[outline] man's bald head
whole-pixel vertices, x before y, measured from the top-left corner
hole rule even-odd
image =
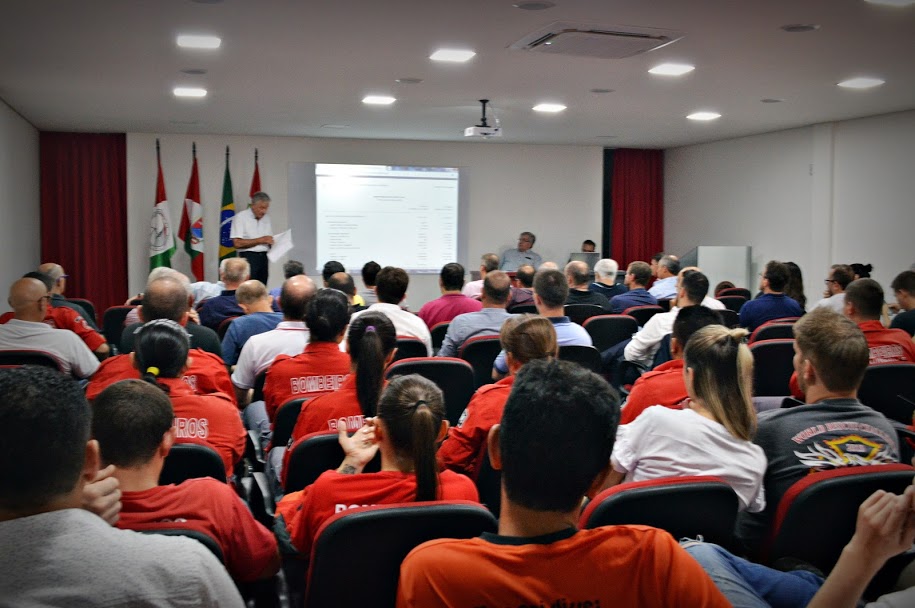
[[[54,284],[51,290],[54,293],[62,294],[65,287],[66,278],[64,269],[59,264],[53,263],[45,263],[38,266],[38,271],[48,276],[53,280]]]
[[[13,310],[15,318],[21,320],[40,321],[44,319],[48,298],[48,289],[42,281],[34,278],[23,278],[13,282],[9,292],[8,303]]]
[[[483,283],[482,300],[485,306],[505,307],[509,299],[511,292],[511,279],[506,273],[500,270],[496,270],[487,273]]]
[[[284,316],[284,319],[288,321],[303,321],[307,305],[314,297],[317,291],[316,285],[312,279],[305,275],[299,275],[287,279],[283,284],[281,291],[279,304]]]
[[[236,292],[236,298],[239,304],[251,305],[269,296],[266,287],[259,280],[253,279],[244,282],[239,286]]]
[[[140,313],[141,318],[146,322],[158,319],[168,319],[180,323],[184,320],[184,315],[188,313],[189,303],[187,291],[183,283],[172,277],[166,276],[149,282],[143,295],[142,306]]]
[[[582,288],[587,289],[587,284],[589,280],[589,267],[585,262],[579,261],[572,261],[567,264],[565,268],[565,274],[570,287],[573,288]]]

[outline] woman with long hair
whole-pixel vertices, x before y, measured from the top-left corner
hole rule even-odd
[[[441,390],[429,380],[415,374],[392,379],[377,402],[376,417],[366,419],[365,424],[350,437],[346,431],[346,423],[342,418],[337,426],[339,439],[346,455],[338,469],[326,472],[304,490],[285,496],[276,510],[284,518],[293,545],[301,555],[308,556],[316,533],[325,520],[343,510],[369,505],[442,500],[478,500],[477,491],[471,479],[450,471],[439,473],[435,455],[438,444],[447,433],[448,423],[445,417],[444,400]],[[381,455],[381,471],[372,473],[362,473],[364,468],[379,451]]]
[[[789,279],[784,291],[785,295],[797,301],[803,310],[806,310],[806,296],[804,292],[804,287],[802,273],[800,268],[795,262],[786,262],[789,272]]]
[[[546,318],[529,314],[512,316],[503,323],[500,333],[501,346],[506,353],[508,375],[494,384],[485,385],[477,390],[457,424],[449,430],[448,437],[439,451],[439,460],[445,468],[469,475],[475,475],[482,461],[483,451],[490,428],[500,420],[505,403],[511,391],[515,375],[522,366],[532,360],[556,357],[558,352],[557,337],[551,322]]]
[[[356,317],[349,325],[347,347],[350,359],[350,372],[336,391],[324,394],[304,404],[293,431],[293,441],[311,433],[337,429],[337,420],[346,419],[348,431],[353,432],[362,426],[365,419],[375,416],[378,400],[384,385],[384,370],[392,361],[396,351],[396,332],[392,322],[383,313],[367,312]]]
[[[246,434],[234,401],[227,395],[221,393],[197,394],[183,378],[189,363],[188,354],[190,342],[187,332],[176,322],[166,319],[158,319],[147,323],[137,330],[135,350],[130,356],[142,379],[164,391],[172,402],[177,440],[202,441],[213,447],[223,460],[227,477],[232,477],[234,466],[243,454]]]
[[[611,459],[613,470],[607,485],[665,477],[708,475],[722,477],[737,492],[741,510],[760,511],[765,507],[763,479],[767,464],[763,450],[752,442],[756,427],[756,414],[752,402],[753,356],[742,340],[747,334],[746,329],[729,329],[718,324],[699,329],[687,343],[684,355],[684,378],[689,398],[688,407],[678,411],[660,405],[650,407],[631,423],[619,428]]]

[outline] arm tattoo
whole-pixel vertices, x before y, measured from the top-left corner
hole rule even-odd
[[[357,472],[356,468],[351,465],[347,464],[345,464],[342,468],[341,473],[347,475],[356,474]]]

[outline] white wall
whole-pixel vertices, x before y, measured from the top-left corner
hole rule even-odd
[[[0,100],[0,214],[9,221],[0,222],[0,284],[4,290],[16,279],[26,272],[36,269],[40,262],[40,223],[39,138],[38,131],[28,122]],[[0,310],[7,310],[5,291]]]
[[[874,278],[887,287],[894,276],[915,261],[915,163],[915,110],[668,150],[665,156],[665,250],[683,254],[697,245],[752,245],[754,272],[758,272],[770,258],[797,262],[803,270],[808,301],[819,299],[829,264],[858,262],[874,264]]]
[[[148,270],[148,232],[156,180],[155,139],[160,138],[163,169],[175,231],[179,226],[181,205],[190,173],[192,142],[196,142],[204,212],[206,280],[217,279],[218,223],[226,144],[231,148],[230,166],[238,211],[247,204],[255,147],[259,150],[262,188],[274,199],[270,211],[274,227],[278,232],[287,225],[287,165],[292,162],[311,162],[456,166],[468,170],[469,208],[468,260],[459,260],[469,270],[477,268],[480,254],[515,247],[518,233],[528,229],[538,236],[535,248],[545,258],[565,263],[569,252],[578,250],[584,238],[600,241],[602,170],[602,151],[600,147],[425,142],[277,137],[160,135],[132,133],[127,135],[128,229],[128,268],[131,294],[142,290]],[[413,275],[407,299],[414,311],[424,302],[438,296],[437,276]],[[179,240],[179,254],[173,266],[189,272],[189,262]],[[280,285],[282,277],[281,263],[270,268],[270,287]]]

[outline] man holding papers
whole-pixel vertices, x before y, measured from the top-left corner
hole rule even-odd
[[[267,214],[271,200],[265,192],[257,192],[252,197],[251,204],[249,208],[235,215],[231,226],[230,237],[240,256],[248,260],[251,269],[250,278],[258,280],[267,286],[268,276],[268,263],[267,252],[274,243],[270,217]]]

